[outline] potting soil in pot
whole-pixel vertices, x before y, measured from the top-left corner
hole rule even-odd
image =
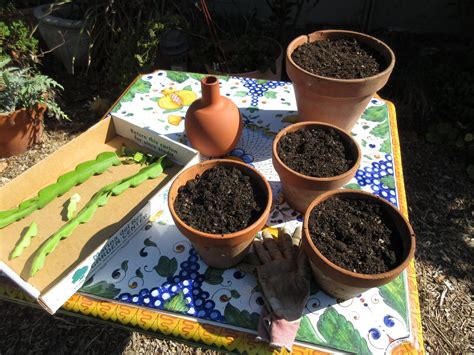
[[[206,171],[201,175],[197,175],[195,179],[189,181],[179,189],[174,205],[177,214],[187,225],[204,232],[214,234],[229,234],[244,229],[256,221],[260,216],[265,208],[266,198],[253,179],[235,167],[217,166]]]
[[[376,274],[386,272],[398,266],[404,258],[404,254],[400,238],[378,204],[365,200],[330,198],[315,207],[311,212],[309,220],[310,235],[314,244],[325,257],[338,266],[351,271],[364,274]]]
[[[343,140],[336,130],[331,128],[313,127],[314,128],[302,129],[289,133],[282,137],[278,143],[277,149],[278,155],[285,165],[298,172],[304,175],[314,177],[330,177],[342,174],[350,169],[355,163],[351,156],[349,147],[346,147]]]
[[[338,39],[334,40],[325,40],[312,42],[308,42],[295,49],[292,54],[292,58],[297,65],[306,70],[314,74],[330,78],[345,79],[356,79],[369,77],[377,74],[385,69],[385,64],[383,60],[377,53],[355,39]]]

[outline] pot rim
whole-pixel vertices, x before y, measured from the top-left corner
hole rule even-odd
[[[258,224],[262,223],[262,219],[266,219],[270,211],[272,204],[272,191],[270,185],[265,177],[256,169],[245,163],[229,159],[210,159],[191,166],[180,173],[174,180],[169,190],[168,197],[168,207],[173,218],[183,228],[194,234],[198,237],[214,240],[220,240],[218,241],[233,239],[240,237],[245,234],[251,232]],[[206,170],[221,164],[232,165],[237,165],[241,167],[245,170],[252,171],[263,183],[266,189],[267,195],[267,200],[265,208],[258,219],[244,229],[228,234],[213,234],[204,232],[187,225],[177,214],[174,208],[174,205],[171,200],[171,191],[176,190],[183,185],[182,183],[179,187],[177,183],[177,178],[181,175],[192,170],[194,170],[199,166],[209,166]]]
[[[286,54],[287,59],[293,66],[307,75],[322,80],[326,80],[337,83],[362,83],[368,80],[374,80],[386,76],[393,70],[395,63],[395,55],[392,49],[384,42],[372,36],[360,32],[344,30],[336,30],[331,29],[327,30],[316,31],[309,34],[299,36],[292,40],[287,47]],[[295,63],[292,58],[292,54],[296,48],[302,45],[295,46],[294,43],[305,37],[305,43],[310,42],[310,36],[317,33],[338,33],[347,34],[349,39],[353,35],[363,37],[373,43],[379,44],[389,53],[390,61],[384,70],[374,75],[368,77],[355,79],[340,79],[323,76],[312,73],[304,69]],[[289,49],[293,47],[293,51]]]
[[[304,232],[303,237],[307,245],[305,249],[309,247],[311,252],[315,253],[330,269],[347,277],[363,281],[371,281],[380,280],[393,277],[402,272],[407,266],[414,256],[415,248],[415,234],[410,224],[405,216],[394,206],[383,198],[365,191],[351,190],[331,190],[317,197],[309,206],[304,216],[303,227]],[[368,199],[386,206],[392,210],[401,218],[408,230],[409,234],[407,240],[410,244],[408,250],[407,255],[399,265],[392,269],[383,273],[373,274],[366,274],[353,272],[337,265],[324,256],[315,245],[310,236],[309,227],[309,217],[314,207],[322,202],[338,195],[359,195],[368,197]],[[310,261],[312,257],[308,255]]]
[[[360,164],[362,153],[359,145],[349,133],[342,129],[332,124],[315,121],[305,121],[289,125],[281,130],[273,140],[272,149],[273,156],[282,167],[290,173],[308,181],[315,182],[328,182],[336,180],[340,180],[355,174]],[[282,137],[287,134],[290,129],[297,127],[295,131],[307,128],[307,126],[322,126],[335,129],[339,134],[342,137],[356,147],[357,155],[354,164],[350,169],[343,173],[338,175],[327,177],[314,177],[302,174],[288,167],[280,158],[277,150],[278,144]]]
[[[82,29],[85,25],[85,20],[74,20],[66,19],[53,15],[52,14],[54,4],[44,4],[38,6],[34,8],[33,12],[36,19],[41,23],[55,27],[62,27],[70,29]]]
[[[33,106],[27,108],[23,107],[19,108],[13,111],[7,112],[0,112],[0,118],[7,118],[12,115],[18,114],[22,112],[26,112],[30,114],[33,111],[41,112],[45,112],[48,106],[44,103],[38,103]],[[31,118],[34,120],[37,118]]]

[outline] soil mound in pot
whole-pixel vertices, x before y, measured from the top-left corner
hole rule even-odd
[[[240,170],[233,167],[217,166],[205,171],[202,175],[197,175],[195,179],[189,181],[183,186],[179,188],[174,207],[177,214],[187,225],[204,232],[214,234],[227,234],[239,231],[249,226],[257,220],[265,209],[266,200],[264,195],[250,176],[246,175]]]
[[[404,257],[401,241],[394,228],[389,222],[379,205],[366,200],[331,198],[314,207],[309,218],[309,227],[311,239],[320,252],[333,263],[341,267],[354,272],[366,274],[376,274],[386,272],[395,268],[403,261]]]
[[[296,64],[305,70],[314,74],[330,78],[345,79],[358,79],[373,76],[384,70],[386,66],[385,62],[377,53],[367,46],[355,39],[349,39],[343,38],[342,39],[315,41],[306,43],[296,48],[292,54],[292,58]]]
[[[342,138],[334,128],[312,127],[288,133],[282,137],[278,143],[278,155],[285,165],[303,175],[314,177],[330,177],[342,174],[349,170],[355,163],[351,156],[351,151],[349,147],[346,147]]]

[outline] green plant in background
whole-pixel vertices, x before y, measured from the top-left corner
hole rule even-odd
[[[33,35],[32,31],[27,26],[25,22],[20,20],[16,20],[14,21],[0,21],[0,61],[4,61],[9,58],[11,59],[14,64],[23,67],[34,66],[39,62],[38,57],[38,40]]]
[[[297,25],[303,10],[309,11],[316,7],[319,4],[320,0],[264,0],[271,11],[271,14],[268,20],[274,25],[274,29],[278,35],[278,40],[282,43],[286,43],[287,38],[283,38],[290,33]]]
[[[166,27],[164,24],[156,22],[147,25],[143,24],[135,31],[123,34],[121,40],[110,45],[110,49],[113,55],[105,59],[99,58],[97,54],[92,56],[93,60],[104,61],[107,68],[106,75],[111,82],[125,86],[140,72],[148,72],[155,68],[158,56],[159,40],[159,35]]]
[[[78,5],[86,23],[84,30],[90,35],[90,68],[95,71],[103,73],[112,84],[126,85],[140,72],[145,72],[155,69],[157,65],[160,37],[166,30],[185,25],[182,17],[176,14],[179,1],[172,2],[151,0],[129,1],[101,0],[73,0],[74,4]]]
[[[0,62],[10,58],[14,65],[22,67],[34,67],[39,63],[38,56],[38,40],[34,36],[34,30],[19,15],[16,8],[22,1],[0,0]]]
[[[47,106],[50,115],[57,118],[69,119],[56,102],[57,91],[64,88],[61,85],[49,77],[45,75],[35,73],[29,68],[22,69],[15,67],[9,67],[10,59],[7,59],[0,62],[0,114],[7,114],[13,112],[18,109],[34,110],[39,104],[43,104]]]
[[[137,43],[137,52],[134,56],[140,68],[151,64],[155,62],[158,56],[159,40],[159,36],[167,29],[167,25],[161,22],[152,21],[148,24],[147,29],[143,34]]]
[[[240,37],[238,41],[226,40],[222,40],[221,47],[225,54],[217,57],[212,54],[208,59],[209,63],[212,64],[212,69],[225,73],[243,73],[257,70],[261,72],[265,72],[269,69],[274,73],[276,73],[275,61],[278,55],[279,49],[274,43],[267,40],[262,40],[262,36],[248,34]],[[216,49],[212,49],[213,43],[207,49],[209,54],[216,52]]]
[[[197,30],[192,34],[196,43],[193,56],[198,61],[205,63],[213,70],[225,73],[238,73],[249,72],[258,70],[264,72],[269,69],[276,74],[275,61],[280,53],[280,49],[277,44],[265,37],[273,38],[275,33],[274,28],[266,19],[260,19],[255,12],[247,17],[242,10],[238,15],[218,14],[213,7],[209,8],[206,0],[201,0],[197,8],[200,10],[200,26],[195,26]]]

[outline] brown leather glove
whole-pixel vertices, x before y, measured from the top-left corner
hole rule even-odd
[[[304,308],[309,297],[310,283],[309,263],[305,253],[299,249],[301,238],[301,227],[297,227],[292,236],[285,231],[279,228],[277,241],[269,232],[263,232],[263,241],[258,240],[254,241],[254,248],[261,265],[256,267],[258,279],[263,295],[266,309],[262,309],[260,319],[258,340],[268,341],[271,346],[278,348],[286,347],[290,352],[296,335]]]

